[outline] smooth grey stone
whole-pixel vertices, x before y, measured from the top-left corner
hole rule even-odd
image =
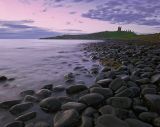
[[[9,123],[4,126],[5,127],[25,127],[25,124],[23,122],[19,121],[14,121],[16,122]]]
[[[146,107],[138,105],[134,105],[136,106],[133,106],[133,109],[136,114],[142,113],[143,112],[147,112],[148,110]]]
[[[73,85],[71,86],[66,89],[66,93],[69,94],[75,94],[83,91],[89,89],[84,85]]]
[[[106,79],[102,79],[98,81],[97,80],[97,84],[98,84],[103,87],[106,88],[108,88],[110,83],[112,82],[112,79],[108,78]]]
[[[144,96],[144,100],[147,106],[151,111],[155,112],[160,113],[160,95],[152,94],[147,94]]]
[[[42,89],[46,89],[52,91],[53,89],[53,84],[47,84],[49,85],[44,85],[46,86],[42,87]]]
[[[97,113],[99,112],[95,109],[91,107],[87,107],[89,108],[86,108],[82,114],[84,116],[93,117],[95,113]]]
[[[113,93],[111,89],[107,88],[101,88],[95,87],[97,88],[91,88],[90,91],[92,93],[98,93],[104,96],[105,98],[105,99],[113,96]]]
[[[89,93],[91,94],[87,94],[79,98],[79,101],[86,104],[90,106],[92,105],[96,105],[102,102],[104,98],[101,94],[95,93]]]
[[[74,102],[69,102],[64,104],[61,106],[62,111],[63,110],[65,110],[74,109],[78,111],[81,111],[85,109],[86,107],[86,105],[82,103]]]
[[[20,103],[22,101],[20,100],[10,100],[8,101],[0,102],[0,108],[4,109],[8,109],[15,105]]]
[[[120,87],[124,85],[124,81],[122,79],[118,78],[115,79],[110,83],[109,88],[113,90],[114,91],[118,90]]]
[[[82,125],[81,123],[80,127],[93,127],[93,119],[91,117],[83,116],[82,117]]]
[[[158,74],[156,74],[151,77],[151,82],[154,83],[160,83],[160,73]]]
[[[30,95],[26,95],[24,99],[24,102],[34,102],[32,103],[37,102],[40,101],[35,97]]]
[[[143,88],[141,93],[142,95],[149,94],[156,94],[157,92],[155,88]]]
[[[106,100],[107,104],[114,106],[112,107],[120,108],[129,109],[131,107],[132,101],[130,98],[126,97],[112,97]]]
[[[25,103],[18,104],[11,107],[9,111],[11,114],[16,115],[20,114],[28,110],[32,107],[33,107],[33,103],[31,102],[23,102]]]
[[[67,103],[68,102],[73,102],[74,101],[71,97],[65,96],[61,96],[56,98],[63,104]]]
[[[72,109],[69,110],[61,111],[56,114],[54,118],[54,127],[76,127],[78,123],[80,118],[79,114],[76,110]]]
[[[20,96],[25,97],[27,95],[34,95],[35,93],[35,91],[33,90],[25,90],[27,91],[22,91],[20,94]]]
[[[31,120],[35,118],[37,114],[36,112],[30,112],[28,113],[27,113],[18,117],[14,120],[19,121],[25,122]]]
[[[56,99],[58,98],[53,97],[49,97],[47,98],[42,100],[39,105],[40,105],[40,107],[44,110],[49,112],[53,112],[57,111],[61,108],[61,104],[60,100]]]
[[[143,121],[148,123],[152,123],[153,120],[158,117],[158,114],[155,112],[141,112],[143,113],[139,114],[139,119]]]
[[[106,114],[111,115],[116,115],[115,110],[115,108],[109,105],[106,105],[104,106],[99,109],[99,111],[102,115]]]
[[[52,93],[53,92],[47,89],[42,89],[37,92],[36,93],[37,98],[42,100],[43,99],[44,99],[51,96]]]
[[[151,127],[153,126],[149,124],[136,119],[126,119],[125,121],[128,123],[129,127]]]
[[[60,92],[65,90],[65,87],[61,85],[57,85],[59,86],[55,86],[53,89],[54,92]]]
[[[123,121],[112,115],[103,115],[99,117],[96,121],[95,127],[129,127],[127,123]]]
[[[160,117],[158,117],[154,119],[153,124],[155,127],[160,127]]]

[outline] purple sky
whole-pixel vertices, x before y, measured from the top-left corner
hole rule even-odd
[[[29,38],[27,37],[34,38],[45,37],[47,36],[58,35],[61,33],[68,33],[73,34],[78,33],[89,33],[101,31],[112,31],[116,30],[119,25],[123,27],[124,30],[130,29],[138,33],[151,33],[160,32],[160,0],[0,0],[0,38]]]

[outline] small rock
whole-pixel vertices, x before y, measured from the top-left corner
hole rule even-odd
[[[61,96],[56,98],[63,104],[68,103],[66,102],[71,102],[75,101],[71,98],[67,96]]]
[[[27,113],[18,117],[14,120],[19,121],[25,122],[31,120],[36,117],[36,112],[31,112]]]
[[[126,97],[112,97],[106,100],[107,104],[114,106],[112,107],[120,108],[129,109],[131,107],[132,101],[130,98]]]
[[[85,109],[86,107],[86,105],[82,103],[74,102],[70,102],[66,103],[61,106],[62,110],[74,109],[78,111],[81,111]]]
[[[0,76],[0,82],[4,82],[8,80],[9,79],[5,76]]]
[[[142,95],[149,94],[156,94],[157,92],[155,88],[144,88],[141,93]]]
[[[154,83],[160,83],[160,74],[156,74],[151,77],[151,82]]]
[[[79,98],[79,101],[86,104],[90,106],[92,105],[96,105],[102,102],[104,98],[101,94],[95,93],[89,93],[91,94],[87,94]]]
[[[118,78],[117,78],[111,82],[109,86],[113,91],[115,91],[119,89],[123,84],[124,86],[124,81],[122,79]]]
[[[154,112],[160,113],[160,95],[150,94],[146,94],[144,97],[145,102],[149,109]]]
[[[23,122],[19,121],[15,121],[15,122],[10,123],[4,126],[5,127],[25,127],[25,124]]]
[[[153,120],[158,117],[158,114],[154,112],[142,112],[139,116],[140,120],[141,120],[148,123],[152,123]]]
[[[35,91],[33,90],[27,90],[22,92],[21,91],[20,96],[25,97],[27,95],[34,95],[35,93]]]
[[[116,113],[115,114],[115,110],[112,106],[108,105],[106,105],[102,107],[99,109],[99,111],[102,115],[106,114],[111,115],[115,115]]]
[[[148,110],[146,107],[138,105],[134,106],[133,105],[133,109],[136,114],[139,114],[143,112],[147,112]]]
[[[24,99],[24,102],[34,102],[32,103],[37,102],[38,102],[38,99],[35,97],[30,95],[26,95]]]
[[[69,94],[75,94],[81,92],[88,89],[87,88],[85,85],[73,85],[71,86],[66,89],[66,93]]]
[[[0,108],[4,109],[8,109],[15,105],[20,103],[22,101],[20,100],[13,100],[9,101],[5,101],[0,103]]]
[[[53,89],[53,91],[58,92],[64,91],[65,89],[65,87],[61,85],[57,85],[59,86],[55,86]]]
[[[121,120],[114,116],[110,115],[103,115],[99,117],[96,121],[96,126],[94,127],[129,127],[127,123]]]
[[[160,117],[158,117],[154,119],[153,123],[155,127],[160,127]]]
[[[44,99],[51,96],[52,92],[50,90],[46,89],[43,89],[39,90],[36,94],[37,98],[40,99]]]
[[[20,114],[29,109],[33,106],[33,103],[29,102],[23,102],[25,103],[18,104],[11,107],[9,111],[11,114],[16,115]]]
[[[78,125],[79,119],[79,114],[76,110],[70,109],[72,110],[67,110],[58,112],[55,116],[54,119],[54,127],[76,127],[77,123]]]
[[[98,113],[98,111],[92,107],[87,107],[89,108],[86,108],[82,114],[84,116],[93,117],[95,113]]]
[[[47,84],[49,85],[44,85],[46,86],[42,87],[42,89],[46,89],[52,91],[53,89],[53,85],[51,84]]]
[[[38,122],[33,126],[36,127],[51,127],[48,123],[44,122]]]
[[[104,96],[105,98],[105,99],[113,96],[113,93],[111,89],[107,88],[102,88],[94,87],[96,88],[91,88],[90,91],[92,93],[98,93]]]
[[[109,79],[104,79],[97,81],[97,85],[98,84],[105,88],[108,88],[110,83],[112,82],[112,79],[107,78]]]
[[[136,119],[126,119],[125,121],[128,123],[129,127],[151,127],[153,126],[149,124]]]
[[[82,123],[80,127],[93,127],[93,119],[91,117],[83,116],[82,117]]]
[[[53,112],[58,111],[61,107],[61,103],[57,98],[53,97],[49,97],[45,99],[40,102],[40,107],[44,110],[49,112]]]

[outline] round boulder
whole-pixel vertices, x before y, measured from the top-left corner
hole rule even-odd
[[[88,89],[87,88],[85,85],[73,85],[71,86],[66,89],[66,93],[69,94],[75,94],[81,92]]]
[[[114,116],[110,115],[103,115],[99,117],[96,121],[96,126],[94,127],[129,127],[127,123],[121,120]]]
[[[54,119],[54,127],[75,127],[79,121],[79,114],[76,110],[72,109],[71,110],[67,110],[58,112],[55,116]]]
[[[61,108],[61,104],[60,100],[56,99],[58,98],[53,97],[49,97],[45,99],[40,102],[40,107],[44,110],[49,112],[53,112],[57,111]]]
[[[61,108],[62,110],[75,109],[78,111],[81,111],[86,108],[86,105],[82,103],[74,102],[69,102],[64,104],[61,106]]]
[[[79,101],[86,104],[90,106],[93,105],[93,106],[98,104],[102,102],[104,99],[104,98],[101,94],[95,93],[89,93],[91,94],[87,94],[79,98]]]

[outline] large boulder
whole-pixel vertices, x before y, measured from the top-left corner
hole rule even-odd
[[[82,103],[74,102],[69,102],[64,104],[61,106],[62,111],[63,110],[76,109],[77,111],[81,111],[86,108],[86,105]]]
[[[96,121],[96,123],[95,127],[129,127],[127,123],[123,121],[112,115],[104,115],[100,116]]]
[[[54,119],[54,127],[76,127],[77,123],[78,123],[80,118],[79,119],[79,114],[76,110],[72,109],[71,110],[67,110],[58,112],[55,116]]]
[[[83,91],[87,89],[88,88],[84,85],[73,85],[71,86],[66,89],[66,93],[69,94],[75,94]]]
[[[145,102],[147,106],[151,111],[155,112],[160,113],[160,95],[152,94],[146,94],[144,97]]]
[[[40,107],[44,110],[49,112],[53,112],[57,111],[61,108],[61,104],[60,100],[54,97],[49,97],[45,99],[43,99],[40,103]]]
[[[9,111],[10,111],[11,114],[16,115],[20,114],[26,111],[32,107],[33,105],[33,103],[29,102],[23,102],[25,103],[18,104],[11,107]]]
[[[105,98],[105,99],[110,97],[114,95],[113,94],[112,90],[108,88],[104,88],[94,87],[95,88],[91,88],[90,91],[92,93],[98,93],[104,96]]]
[[[128,123],[129,127],[151,127],[153,126],[149,124],[136,119],[126,119],[125,121]]]
[[[131,107],[132,101],[130,98],[126,97],[112,97],[106,100],[107,104],[114,106],[112,107],[120,108],[129,109]]]
[[[93,106],[98,104],[102,102],[104,98],[101,94],[95,93],[89,93],[91,94],[87,94],[79,98],[79,101],[86,104],[90,106],[93,105]]]

